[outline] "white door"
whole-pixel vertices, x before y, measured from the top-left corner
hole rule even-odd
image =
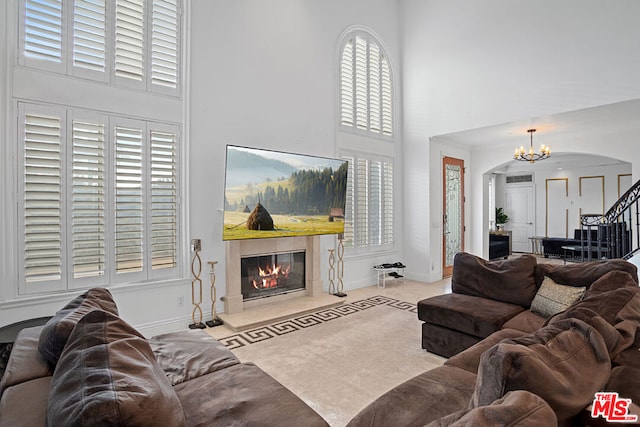
[[[534,236],[535,228],[534,220],[535,214],[534,187],[531,182],[526,184],[507,184],[505,187],[505,203],[504,212],[508,215],[509,219],[505,226],[505,230],[510,230],[512,233],[512,252],[531,252],[531,245],[528,237]]]

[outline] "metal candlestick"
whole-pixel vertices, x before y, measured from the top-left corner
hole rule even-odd
[[[338,297],[345,297],[348,295],[343,292],[344,288],[343,278],[344,268],[344,258],[343,260],[344,252],[344,236],[341,232],[338,236],[338,242],[337,251],[338,261],[337,266],[338,280],[337,291],[334,295]]]
[[[328,275],[329,281],[329,294],[335,294],[335,250],[333,249],[329,249],[329,271]]]
[[[189,325],[189,329],[203,329],[207,327],[202,322],[203,314],[200,305],[202,302],[202,281],[200,278],[202,267],[201,259],[199,254],[200,248],[194,245],[194,255],[191,264],[191,272],[194,277],[191,282],[192,302],[193,306],[192,317],[193,323]],[[199,298],[196,302],[195,294],[196,283],[198,284],[199,292]],[[198,313],[198,319],[196,322],[196,313]],[[197,267],[195,266],[197,261]]]
[[[211,286],[210,289],[211,303],[211,307],[212,319],[205,322],[207,326],[212,327],[219,326],[224,323],[217,315],[215,306],[216,300],[216,294],[215,283],[216,279],[215,272],[215,266],[217,263],[217,261],[209,261],[209,273]]]

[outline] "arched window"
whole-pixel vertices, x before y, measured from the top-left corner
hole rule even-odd
[[[365,31],[357,30],[349,34],[344,40],[341,54],[340,67],[340,122],[341,126],[380,135],[393,136],[393,89],[391,69],[387,55],[373,36]]]
[[[352,28],[346,31],[339,42],[337,51],[339,67],[338,96],[339,101],[338,116],[339,130],[338,141],[341,157],[349,160],[349,167],[345,221],[345,246],[355,254],[391,250],[395,242],[394,205],[394,149],[388,142],[395,142],[393,104],[394,99],[391,61],[379,41],[368,29]]]

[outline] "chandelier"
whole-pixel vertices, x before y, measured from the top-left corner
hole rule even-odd
[[[543,144],[540,147],[539,152],[534,152],[533,145],[533,133],[536,132],[536,129],[530,129],[526,131],[530,134],[530,148],[528,152],[525,150],[524,146],[519,146],[521,147],[515,149],[514,160],[525,161],[532,163],[536,161],[546,159],[550,157],[550,147]]]

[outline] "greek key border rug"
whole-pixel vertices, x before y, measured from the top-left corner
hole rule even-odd
[[[249,330],[241,332],[220,339],[218,340],[231,350],[267,340],[276,337],[281,336],[335,320],[341,318],[375,307],[384,305],[408,312],[417,313],[417,308],[416,304],[384,296],[378,295],[331,308],[322,310],[277,322]]]

